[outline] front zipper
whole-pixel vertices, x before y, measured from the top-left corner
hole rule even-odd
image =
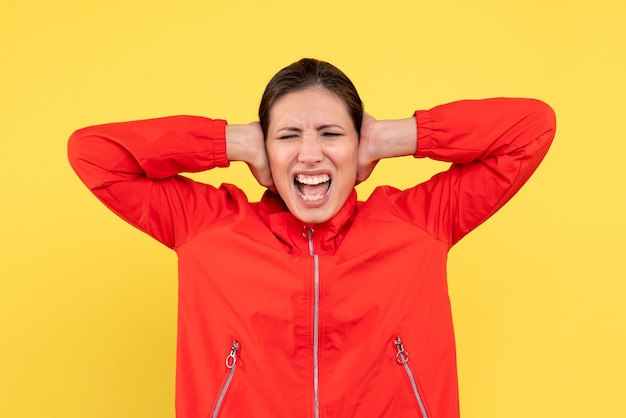
[[[319,295],[320,291],[319,274],[319,260],[318,255],[314,253],[313,238],[313,228],[304,226],[303,235],[308,240],[309,248],[309,253],[314,259],[314,298],[313,337],[313,374],[314,396],[314,404],[313,406],[314,418],[319,418],[319,334]]]
[[[235,372],[237,360],[237,353],[239,349],[239,342],[236,340],[234,340],[230,352],[225,361],[226,367],[229,371],[225,382],[219,394],[216,404],[215,408],[211,416],[212,418],[216,418],[219,413],[225,396],[231,383],[233,376]]]
[[[399,336],[394,340],[394,344],[397,350],[396,356],[396,360],[399,364],[403,366],[408,377],[410,381],[413,393],[418,403],[422,417],[425,418],[429,418],[422,398],[420,394],[418,389],[416,380],[414,375],[408,363],[409,361],[409,354],[404,348],[401,338]]]

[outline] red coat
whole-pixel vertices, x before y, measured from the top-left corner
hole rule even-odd
[[[526,99],[493,99],[457,102],[417,112],[418,145],[416,156],[452,162],[450,169],[406,191],[379,186],[366,202],[358,202],[354,191],[335,218],[310,228],[292,216],[277,196],[267,192],[260,202],[250,203],[242,191],[229,184],[216,189],[177,174],[228,166],[225,147],[225,121],[183,116],[96,126],[77,131],[69,140],[70,163],[94,194],[121,217],[175,250],[179,259],[179,303],[176,417],[416,417],[453,418],[459,415],[454,336],[446,279],[446,257],[451,246],[495,212],[522,186],[546,153],[555,133],[554,112],[542,102]]]

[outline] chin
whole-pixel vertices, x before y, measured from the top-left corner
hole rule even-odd
[[[323,223],[327,221],[333,217],[335,213],[331,213],[327,210],[317,210],[307,209],[303,210],[291,211],[297,219],[299,219],[301,222],[314,225]]]
[[[295,215],[301,222],[314,225],[323,223],[330,219],[331,217],[332,216],[316,215]]]

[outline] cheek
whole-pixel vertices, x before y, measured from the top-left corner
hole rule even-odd
[[[288,154],[288,150],[283,147],[272,146],[268,146],[266,149],[269,166],[273,176],[279,179],[287,173],[290,162]]]
[[[275,165],[275,163],[280,161],[279,154],[279,153],[276,146],[271,144],[266,144],[266,153],[268,160],[268,161],[271,166]]]
[[[336,155],[337,157],[336,161],[339,168],[346,171],[347,173],[351,173],[353,171],[356,173],[358,161],[358,151],[356,147],[351,146],[349,147],[345,147],[337,151]]]

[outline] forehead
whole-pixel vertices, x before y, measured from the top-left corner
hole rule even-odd
[[[341,124],[352,123],[347,106],[341,98],[327,89],[318,87],[309,88],[289,93],[277,100],[272,107],[269,120],[270,126],[274,124],[297,123],[327,123],[331,122]]]

